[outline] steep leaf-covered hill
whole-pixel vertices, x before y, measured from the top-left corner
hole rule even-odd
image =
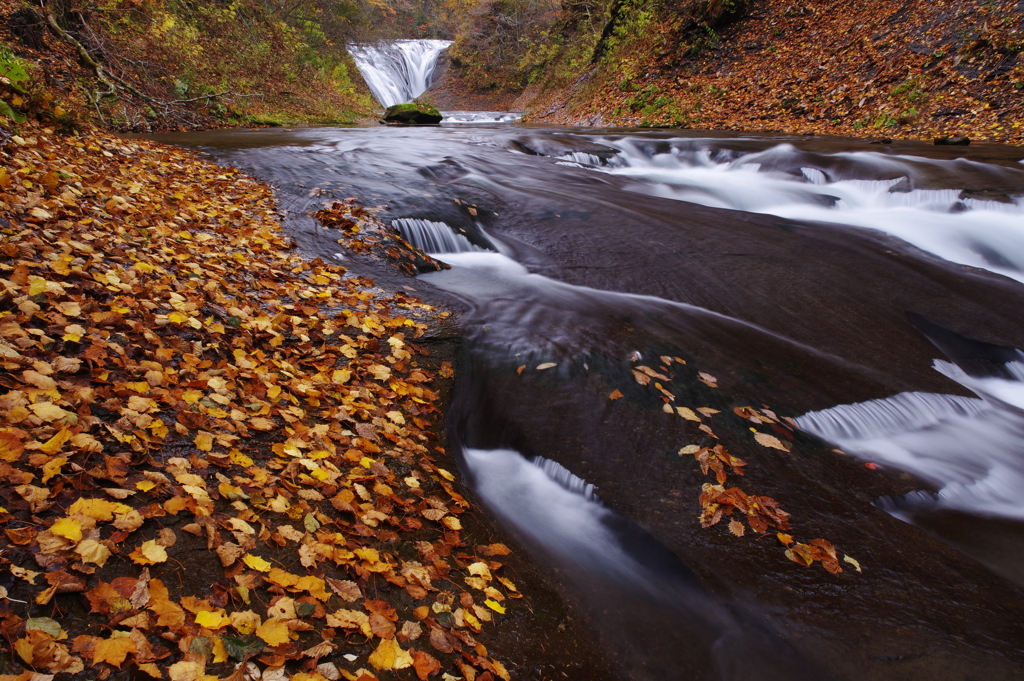
[[[869,0],[861,3],[821,0],[794,3],[790,0],[717,0],[672,4],[635,0],[565,2],[555,7],[537,0],[487,0],[469,19],[452,49],[453,71],[447,80],[465,92],[518,93],[517,107],[527,110],[529,120],[590,125],[635,125],[762,130],[881,137],[921,138],[958,135],[1020,144],[1024,136],[1024,2],[1010,0],[926,1]],[[484,30],[488,25],[508,27],[517,7],[532,5],[532,22],[523,21],[522,38],[501,47]]]

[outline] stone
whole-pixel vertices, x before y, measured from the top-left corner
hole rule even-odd
[[[939,137],[934,139],[934,145],[951,145],[966,146],[970,144],[970,139],[965,136],[951,136],[949,137]]]
[[[389,123],[423,125],[440,123],[442,119],[440,112],[432,106],[415,103],[396,104],[388,108],[383,118],[383,122]]]

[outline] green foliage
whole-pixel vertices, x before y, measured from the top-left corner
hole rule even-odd
[[[9,86],[23,93],[27,92],[26,88],[30,79],[27,69],[27,64],[16,56],[13,53],[7,45],[0,44],[0,77],[6,78]]]

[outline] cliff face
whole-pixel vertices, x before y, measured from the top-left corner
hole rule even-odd
[[[542,40],[524,52],[534,57],[517,65],[528,83],[515,103],[534,121],[594,125],[638,125],[759,130],[878,137],[921,138],[951,135],[1015,143],[1024,142],[1024,4],[1021,0],[927,1],[870,0],[860,3],[818,0],[795,4],[790,0],[758,0],[748,5],[733,1],[668,6],[647,0],[615,0],[605,7],[564,4]]]

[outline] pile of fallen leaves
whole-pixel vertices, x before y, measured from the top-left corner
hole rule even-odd
[[[46,678],[32,674],[81,673],[102,680],[117,670],[173,680],[371,681],[379,671],[409,668],[419,678],[509,679],[506,669],[473,637],[490,621],[499,619],[519,592],[501,572],[508,549],[498,544],[466,548],[460,516],[469,506],[452,486],[453,475],[433,462],[438,392],[417,341],[433,308],[400,293],[390,295],[335,265],[299,257],[281,231],[268,187],[171,147],[95,134],[66,138],[31,122],[0,149],[0,411],[6,424],[0,431],[0,631],[7,658],[27,671],[0,679]]]
[[[807,566],[819,561],[828,572],[835,574],[843,572],[836,549],[828,540],[818,538],[806,543],[797,543],[790,533],[790,514],[782,509],[778,501],[768,496],[751,494],[736,486],[726,487],[729,475],[743,476],[748,462],[730,454],[708,422],[722,411],[708,407],[693,408],[677,404],[677,397],[668,387],[686,361],[679,357],[661,356],[657,369],[637,363],[631,370],[632,378],[640,385],[657,391],[664,412],[696,424],[703,438],[711,444],[704,446],[692,444],[681,447],[679,456],[693,456],[704,475],[713,475],[716,483],[704,483],[699,499],[701,528],[709,528],[729,517],[728,532],[737,537],[744,537],[747,526],[761,536],[774,529],[778,541],[786,547],[785,556],[794,562]],[[778,416],[768,406],[759,410],[748,405],[733,408],[733,414],[742,419],[757,445],[789,453],[792,448],[794,423]],[[696,376],[684,376],[714,389],[718,388],[717,378],[705,372],[696,372]],[[858,561],[845,555],[843,560],[861,571]],[[613,401],[625,396],[617,388],[608,397]]]

